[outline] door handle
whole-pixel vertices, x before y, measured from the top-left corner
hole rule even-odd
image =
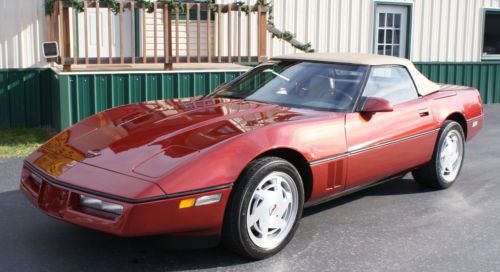
[[[420,109],[418,112],[420,117],[425,117],[430,115],[430,113],[428,109],[429,108],[422,108],[424,109]]]

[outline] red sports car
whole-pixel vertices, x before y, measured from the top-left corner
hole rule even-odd
[[[202,97],[145,102],[121,106],[98,113],[63,131],[42,146],[25,160],[21,178],[21,189],[33,204],[48,215],[78,225],[121,236],[136,236],[165,234],[188,235],[218,235],[226,246],[244,256],[256,259],[268,257],[280,251],[293,237],[305,206],[315,205],[411,172],[416,181],[422,185],[438,189],[447,188],[454,183],[462,167],[465,141],[474,137],[483,126],[482,101],[476,88],[436,84],[423,77],[409,60],[384,56],[353,54],[297,54],[274,58],[216,89],[213,93]]]

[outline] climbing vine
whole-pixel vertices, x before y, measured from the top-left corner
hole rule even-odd
[[[119,13],[120,11],[120,5],[119,0],[107,0],[103,1],[106,2],[108,6],[115,15]],[[74,1],[76,0],[72,0]]]
[[[307,52],[311,51],[311,47],[312,47],[310,42],[304,43],[296,43],[298,42],[292,43],[289,41],[293,40],[296,36],[296,34],[289,31],[282,31],[280,32],[272,32],[272,38],[276,38],[282,40],[290,42],[290,43],[293,47],[305,52]],[[267,21],[268,27],[275,28],[273,10],[273,5],[267,0],[257,0],[256,2],[256,6],[266,7],[268,10],[268,19]]]
[[[79,13],[84,11],[84,5],[83,1],[79,0],[62,0],[62,2],[69,6],[71,6],[75,11]],[[119,0],[102,0],[99,2],[104,2],[111,9],[114,14],[118,14],[120,11],[120,5]],[[52,14],[54,11],[54,3],[58,0],[45,0],[45,11],[47,15]]]
[[[243,1],[239,1],[234,3],[239,6],[242,12],[243,12],[247,15],[249,15],[250,11],[250,9],[248,5],[244,2]]]
[[[267,0],[257,0],[255,6],[258,7],[263,7],[268,9],[268,17],[267,21],[268,27],[274,27],[273,4]],[[166,5],[171,9],[179,9],[181,13],[185,13],[185,5],[179,1],[173,0],[159,0],[156,2]],[[283,31],[278,33],[273,33],[271,37],[290,42],[297,35],[289,31]],[[78,12],[84,12],[84,5],[82,0],[61,0],[67,5],[71,7]],[[99,0],[104,3],[111,9],[114,14],[118,14],[120,11],[120,0]],[[148,13],[154,12],[154,3],[150,0],[136,0],[136,3],[144,5]],[[252,12],[249,5],[245,2],[240,0],[234,3],[240,7],[241,11],[248,15]],[[289,43],[294,47],[302,51],[309,52],[311,49],[311,43],[308,42],[303,44]],[[56,0],[45,0],[45,10],[46,14],[52,14],[54,10],[54,4]],[[214,0],[205,0],[209,11],[216,12],[218,11],[218,7],[214,2]]]

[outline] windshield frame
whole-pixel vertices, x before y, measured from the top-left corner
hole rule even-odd
[[[240,75],[228,82],[218,86],[214,91],[206,97],[221,98],[239,99],[247,101],[251,101],[260,103],[273,104],[286,107],[308,109],[317,111],[332,112],[337,112],[352,113],[356,111],[359,103],[369,75],[372,67],[370,65],[351,63],[325,61],[309,60],[301,60],[271,59],[271,60],[261,64]],[[353,97],[353,104],[347,109],[333,109],[313,107],[304,105],[279,103],[275,102],[261,101],[249,99],[219,95],[221,93],[242,81],[250,78],[257,74],[262,72],[270,67],[280,63],[290,63],[290,65],[295,65],[299,63],[317,63],[339,65],[357,66],[365,68],[364,74],[359,83],[359,87]]]

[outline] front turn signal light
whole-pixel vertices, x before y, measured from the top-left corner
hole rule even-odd
[[[184,199],[179,202],[179,207],[180,209],[193,207],[194,206],[201,206],[216,203],[220,201],[222,196],[223,195],[219,193],[217,194],[203,196],[196,198],[192,198]]]
[[[179,202],[179,207],[180,209],[193,207],[195,205],[196,199],[194,198],[190,198],[188,199],[184,199]]]

